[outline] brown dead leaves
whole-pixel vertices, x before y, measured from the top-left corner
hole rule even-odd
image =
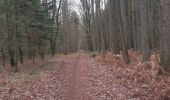
[[[130,52],[129,50],[129,54],[131,61],[131,63],[129,64],[125,64],[123,60],[122,55],[114,55],[111,53],[101,54],[97,55],[95,59],[99,62],[105,65],[111,66],[111,70],[113,71],[115,79],[117,82],[131,91],[131,93],[127,95],[129,95],[132,97],[138,97],[143,100],[169,100],[170,98],[170,76],[163,75],[164,71],[162,69],[159,65],[160,59],[159,60],[159,55],[157,54],[156,53],[151,56],[150,61],[145,63],[141,63],[141,57],[140,53],[136,52],[131,50]]]

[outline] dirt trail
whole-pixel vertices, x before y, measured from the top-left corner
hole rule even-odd
[[[75,56],[73,63],[72,61],[73,65],[74,66],[70,66],[72,67],[70,70],[71,74],[70,72],[71,75],[70,76],[68,89],[68,93],[66,95],[66,99],[69,100],[75,100],[77,94],[78,88],[76,87],[78,84],[77,85],[78,81],[77,83],[78,80],[77,71],[79,71],[79,65],[78,67],[79,61],[79,56],[78,54],[76,58]]]
[[[55,63],[56,63],[56,70],[53,70],[46,79],[44,79],[23,89],[12,94],[11,94],[10,98],[0,96],[3,100],[7,99],[12,100],[18,99],[16,100],[124,100],[123,98],[127,96],[122,94],[125,92],[129,92],[125,89],[127,88],[122,87],[114,81],[112,72],[107,66],[103,66],[95,62],[94,59],[90,58],[87,54],[79,53],[77,54],[70,55],[60,58],[52,59],[51,62],[55,67]],[[138,100],[136,98],[132,100]],[[60,66],[58,66],[58,62]]]

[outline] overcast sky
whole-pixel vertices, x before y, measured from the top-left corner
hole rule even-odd
[[[68,0],[70,5],[71,5],[71,8],[79,14],[80,10],[79,6],[80,8],[80,0]]]
[[[80,10],[79,5],[81,4],[80,1],[81,0],[67,0],[75,7],[73,7],[75,11],[76,9],[76,12]],[[106,0],[101,0],[101,6],[104,10],[105,7],[105,3],[108,1]]]

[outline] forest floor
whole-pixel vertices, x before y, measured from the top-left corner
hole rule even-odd
[[[146,64],[139,63],[140,58],[138,53],[132,52],[130,56],[132,62],[129,64],[124,64],[123,59],[120,55],[112,55],[111,53],[103,54],[91,54],[79,53],[67,55],[66,56],[62,55],[51,58],[45,61],[38,65],[36,65],[40,67],[33,69],[35,70],[30,70],[26,72],[21,72],[17,73],[0,75],[1,76],[0,81],[0,100],[170,100],[170,77],[166,75],[157,75],[157,63],[153,61],[157,58],[154,56],[151,61]]]

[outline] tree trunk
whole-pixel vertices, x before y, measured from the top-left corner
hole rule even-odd
[[[112,45],[112,50],[114,54],[120,54],[119,40],[119,36],[117,32],[118,32],[117,29],[118,25],[117,27],[116,23],[117,25],[116,21],[117,22],[116,18],[116,14],[115,11],[116,13],[115,7],[116,3],[114,2],[117,0],[110,0],[109,3],[109,21],[110,19],[109,23],[110,21],[109,25],[110,31],[109,33],[112,35],[110,37],[111,41],[109,42],[112,42],[111,47]]]
[[[2,59],[3,66],[5,67],[5,58],[6,60],[4,49],[5,48],[1,47]]]
[[[20,62],[23,64],[24,61],[23,56],[22,48],[20,47],[18,47],[19,54],[20,58]]]
[[[169,12],[170,6],[169,7],[170,3],[170,0],[162,0],[160,1],[161,7],[162,8],[161,11],[162,11],[161,14],[161,25],[160,30],[161,28],[160,37],[160,48],[161,56],[160,54],[161,64],[162,66],[169,71],[170,71],[170,32],[169,34],[170,30],[170,16],[169,18],[170,14]]]
[[[127,47],[125,41],[125,36],[123,22],[121,14],[120,1],[118,0],[117,1],[116,5],[117,3],[116,7],[117,5],[116,9],[117,13],[118,27],[118,32],[120,33],[121,41],[121,47],[123,55],[123,56],[125,63],[128,63],[126,64],[130,63],[129,57],[128,54]]]
[[[149,20],[148,7],[148,0],[143,0],[140,2],[141,6],[140,4],[141,12],[141,36],[142,46],[143,60],[142,61],[144,62],[149,60],[150,54],[150,42],[149,37],[150,39],[149,30],[149,22],[148,24]]]

